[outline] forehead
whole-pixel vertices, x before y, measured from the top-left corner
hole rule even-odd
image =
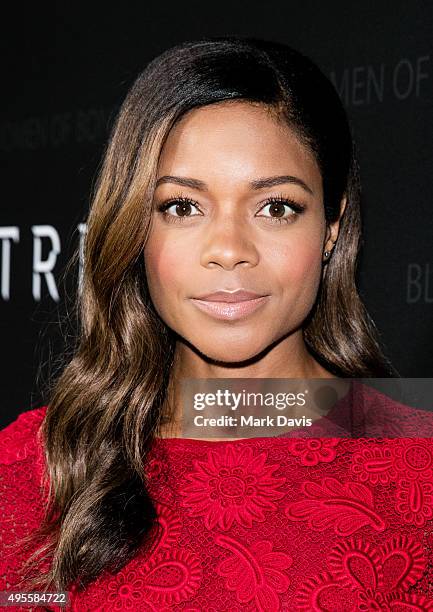
[[[300,141],[293,130],[265,106],[241,101],[231,101],[206,106],[194,109],[185,114],[169,133],[161,153],[158,170],[158,177],[167,174],[198,178],[206,182],[220,181],[227,187],[265,175],[290,174],[296,175],[311,185],[316,194],[321,184],[320,171],[313,155]]]

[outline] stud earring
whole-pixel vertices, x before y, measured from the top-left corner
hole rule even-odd
[[[330,253],[329,251],[325,251],[324,254],[325,258],[329,257]]]

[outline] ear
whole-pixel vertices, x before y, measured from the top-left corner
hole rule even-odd
[[[347,200],[346,194],[344,194],[340,204],[340,213],[338,218],[334,222],[327,224],[326,233],[323,248],[324,253],[327,252],[330,254],[326,257],[324,254],[323,260],[324,262],[328,261],[330,257],[339,233],[341,219],[343,215],[346,208]]]

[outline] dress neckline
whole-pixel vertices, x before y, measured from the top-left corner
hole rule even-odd
[[[265,443],[272,441],[278,440],[282,441],[297,438],[296,432],[312,432],[317,431],[320,437],[330,437],[325,435],[324,431],[329,423],[337,424],[341,422],[341,419],[351,421],[350,417],[346,412],[352,409],[354,399],[361,390],[362,385],[355,380],[351,380],[348,392],[333,405],[326,415],[322,416],[318,419],[310,426],[300,427],[293,431],[292,435],[288,435],[284,433],[277,436],[261,436],[244,438],[240,438],[233,440],[211,440],[196,438],[172,437],[153,437],[155,444],[185,446],[204,446],[208,445],[213,446],[240,445],[243,443],[257,443],[257,439]],[[315,437],[309,435],[307,437]]]

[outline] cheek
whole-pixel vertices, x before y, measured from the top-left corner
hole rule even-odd
[[[315,286],[320,275],[321,265],[321,253],[319,241],[310,241],[306,239],[294,241],[287,245],[281,245],[275,249],[271,255],[275,265],[274,269],[281,281],[282,286],[290,290],[303,290],[310,286]]]
[[[144,254],[147,282],[151,298],[155,305],[159,305],[163,308],[164,303],[169,302],[171,297],[181,288],[186,286],[187,278],[187,272],[189,264],[188,259],[188,249],[183,249],[176,239],[169,240],[160,234],[156,233],[150,237],[144,250]]]

